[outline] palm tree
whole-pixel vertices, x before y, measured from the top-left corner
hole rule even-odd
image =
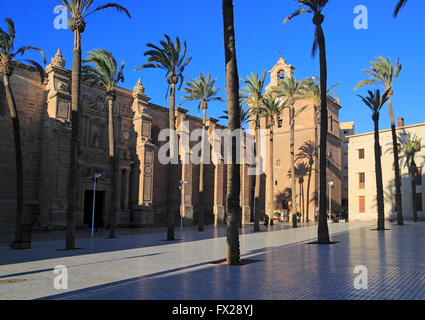
[[[398,0],[398,2],[396,6],[393,14],[394,18],[396,18],[397,17],[399,12],[406,4],[408,0]]]
[[[70,120],[72,124],[71,129],[71,136],[70,159],[69,173],[67,190],[68,196],[67,216],[66,239],[66,249],[69,250],[75,249],[75,198],[77,171],[77,154],[79,143],[79,110],[80,92],[81,70],[81,34],[85,31],[86,25],[85,19],[90,15],[96,12],[106,9],[111,8],[124,13],[131,19],[131,16],[127,9],[122,6],[115,3],[108,3],[97,7],[90,11],[94,6],[95,0],[60,0],[60,1],[72,17],[68,21],[70,30],[74,33],[73,66],[72,67],[72,103],[71,101],[72,108]]]
[[[16,213],[16,224],[14,241],[11,246],[14,247],[20,247],[22,231],[21,224],[24,208],[24,187],[23,164],[21,138],[19,117],[16,104],[10,83],[10,78],[13,74],[14,70],[14,61],[18,61],[15,58],[24,54],[28,51],[38,51],[43,58],[45,65],[46,61],[43,51],[37,47],[29,46],[25,46],[15,50],[14,46],[16,33],[14,22],[9,18],[4,19],[8,26],[8,33],[0,28],[0,74],[2,77],[6,95],[6,99],[12,123],[15,147],[16,177],[17,204]],[[23,60],[36,68],[40,75],[42,84],[45,79],[45,73],[43,68],[36,61],[24,59]]]
[[[295,105],[296,101],[303,98],[302,93],[302,84],[296,80],[292,77],[288,77],[283,80],[279,81],[278,85],[272,89],[274,93],[276,93],[278,97],[281,97],[287,101],[289,108],[290,136],[290,154],[291,176],[292,203],[294,212],[297,213],[296,194],[296,181],[294,171],[295,173],[295,120],[298,115],[305,110],[305,106],[295,111]]]
[[[190,57],[185,60],[187,47],[185,41],[182,49],[179,37],[176,37],[175,44],[170,37],[165,34],[166,41],[160,41],[160,47],[149,42],[146,46],[152,49],[145,52],[143,56],[149,56],[147,63],[137,68],[136,71],[147,68],[163,69],[166,73],[166,77],[168,85],[166,98],[170,92],[169,117],[170,141],[170,159],[177,157],[177,143],[172,133],[175,131],[175,103],[176,87],[180,80],[179,91],[184,81],[183,71],[193,58]],[[168,165],[168,202],[167,214],[168,218],[167,241],[174,241],[174,202],[177,191],[177,185],[173,175],[173,166],[171,162]]]
[[[304,177],[308,174],[309,168],[305,161],[301,161],[296,164],[295,169],[295,177],[298,181],[300,191],[299,192],[300,196],[299,199],[299,203],[300,211],[298,212],[302,212],[302,222],[306,221],[305,220],[305,209],[304,202],[305,204],[304,197],[304,186],[303,188],[304,182]],[[291,172],[289,169],[288,176],[290,178],[292,177]]]
[[[267,126],[270,132],[270,137],[269,135],[270,143],[269,142],[270,147],[267,151],[267,155],[269,167],[269,176],[267,176],[267,192],[266,192],[269,211],[267,213],[272,221],[274,213],[274,178],[273,143],[273,129],[277,118],[281,113],[284,108],[289,108],[289,105],[286,104],[286,101],[278,97],[274,97],[271,95],[264,95],[261,110],[261,116],[266,118]]]
[[[379,89],[374,92],[368,91],[369,97],[363,97],[358,95],[361,99],[372,112],[372,119],[374,123],[374,141],[375,164],[376,182],[377,194],[378,216],[378,223],[377,230],[385,230],[384,198],[383,193],[382,171],[381,160],[381,149],[379,139],[379,121],[380,111],[383,106],[388,100],[388,96],[389,92],[388,90],[381,96]]]
[[[250,113],[254,121],[255,151],[255,157],[261,157],[260,152],[258,130],[260,127],[260,116],[263,99],[263,88],[264,88],[266,72],[264,70],[261,79],[257,74],[251,73],[251,77],[247,75],[247,79],[242,81],[247,85],[242,88],[242,101],[248,105],[250,109]],[[260,172],[261,159],[256,166],[257,171],[255,176],[254,187],[255,188],[254,195],[254,200],[253,204],[254,208],[254,232],[260,231],[259,223],[260,209],[260,184],[261,186],[260,177],[261,179]]]
[[[240,93],[240,120],[241,130],[244,131],[243,126],[247,125],[249,122],[250,115],[250,111],[249,107],[245,106],[244,108],[243,104],[244,105],[241,98],[243,94],[244,93]],[[238,224],[241,229],[242,225],[242,208],[240,207],[239,219],[239,223]],[[226,110],[222,112],[226,115],[218,117],[220,118],[228,120],[229,119],[227,110]],[[243,183],[241,182],[240,189],[240,194],[242,198]],[[241,180],[242,182],[243,178],[243,171],[241,167]]]
[[[415,136],[412,137],[408,134],[403,134],[398,137],[400,142],[403,155],[405,159],[405,167],[409,167],[409,172],[411,179],[411,193],[412,199],[413,219],[414,223],[418,221],[416,199],[416,182],[415,178],[418,174],[417,166],[415,160],[416,153],[420,151],[423,146],[422,143],[422,139]]]
[[[306,205],[306,222],[309,222],[309,210],[310,192],[310,188],[312,173],[314,162],[314,160],[316,156],[316,150],[315,145],[313,141],[309,140],[310,141],[306,141],[303,145],[299,147],[299,153],[297,154],[296,161],[303,160],[307,160],[308,168],[308,175]]]
[[[117,188],[116,184],[117,162],[114,138],[114,125],[113,113],[114,103],[116,99],[116,93],[115,89],[117,84],[124,81],[123,68],[124,70],[124,62],[121,63],[120,69],[118,69],[116,60],[111,52],[101,49],[96,49],[89,53],[89,56],[82,62],[87,64],[82,66],[82,80],[92,82],[92,84],[100,84],[106,91],[106,99],[108,103],[109,115],[108,114],[109,132],[109,156],[111,168],[111,192],[110,203],[109,226],[109,238],[115,238],[116,216],[116,192]]]
[[[302,80],[302,84],[301,95],[305,98],[310,100],[314,108],[315,116],[315,129],[317,132],[318,121],[316,115],[321,113],[317,111],[320,110],[321,100],[321,95],[320,80],[317,84],[318,77],[310,77]],[[309,141],[299,148],[300,152],[297,156],[297,160],[300,159],[307,159],[309,163],[310,167],[309,181],[307,187],[307,223],[309,220],[309,200],[310,192],[309,192],[312,167],[314,163],[314,159],[318,156],[317,148],[313,141]],[[339,84],[335,84],[328,89],[327,92],[328,99],[334,99],[339,105],[340,101],[339,95],[331,90],[340,85]]]
[[[218,92],[223,89],[215,89],[214,85],[217,79],[211,80],[211,76],[208,72],[206,79],[202,72],[199,79],[189,79],[192,81],[186,83],[187,87],[182,90],[189,94],[184,97],[182,104],[188,101],[199,100],[198,109],[198,113],[201,109],[203,110],[202,135],[201,161],[200,164],[199,191],[199,224],[198,231],[204,231],[204,197],[203,193],[204,189],[204,162],[205,150],[204,152],[206,138],[204,134],[206,127],[206,111],[208,107],[208,103],[212,101],[224,101],[222,98],[217,96]]]
[[[228,127],[231,132],[240,128],[240,114],[239,91],[239,80],[236,55],[233,4],[233,0],[222,0],[224,39],[226,82],[228,109]],[[231,164],[227,166],[227,195],[226,199],[227,207],[227,246],[226,263],[232,265],[240,265],[240,252],[238,226],[238,220],[240,200],[240,166],[236,161],[237,155],[236,144],[232,143],[232,160]]]
[[[305,13],[309,13],[313,14],[313,23],[316,27],[314,40],[312,50],[312,56],[314,57],[318,48],[320,53],[320,77],[321,99],[320,116],[321,114],[320,137],[321,144],[320,149],[320,189],[318,238],[318,244],[330,244],[328,225],[327,224],[327,206],[326,191],[327,187],[326,176],[326,166],[327,162],[326,153],[327,145],[326,145],[328,129],[327,93],[327,70],[326,51],[325,38],[322,26],[324,19],[322,12],[329,0],[295,0],[300,4],[301,8],[285,19],[284,22],[287,22],[297,16]]]
[[[377,85],[382,87],[388,92],[388,107],[390,115],[392,137],[394,164],[394,169],[396,192],[396,200],[397,222],[398,225],[403,225],[402,203],[401,190],[401,182],[399,166],[399,161],[395,120],[393,111],[391,98],[393,94],[393,86],[398,77],[402,67],[398,58],[395,67],[389,58],[377,57],[377,62],[370,62],[371,66],[363,71],[371,76],[370,79],[360,81],[355,88],[355,90],[366,85]]]

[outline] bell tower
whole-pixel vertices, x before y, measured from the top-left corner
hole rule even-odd
[[[270,92],[273,87],[278,85],[279,81],[284,79],[284,78],[288,77],[292,78],[293,77],[293,73],[295,69],[292,65],[288,65],[283,57],[280,57],[280,58],[274,67],[269,71],[271,78],[269,85],[266,88],[266,92]]]

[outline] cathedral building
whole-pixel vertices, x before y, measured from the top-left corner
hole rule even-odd
[[[133,89],[116,88],[117,96],[113,112],[115,141],[118,160],[116,172],[111,172],[108,150],[108,108],[103,88],[83,83],[81,88],[80,121],[76,199],[76,227],[86,227],[91,225],[93,202],[95,209],[95,226],[107,226],[110,209],[111,177],[114,173],[117,180],[116,201],[118,226],[144,226],[165,225],[167,221],[167,200],[168,176],[167,167],[158,160],[158,152],[165,142],[158,140],[159,131],[168,127],[168,108],[151,103],[140,79]],[[37,228],[49,229],[64,228],[66,224],[67,196],[71,132],[70,114],[71,104],[71,74],[59,50],[46,69],[47,79],[41,84],[38,72],[33,68],[17,62],[11,82],[20,120],[24,171],[24,223]],[[16,173],[13,131],[5,97],[4,86],[0,84],[0,229],[14,229],[16,214]],[[273,163],[274,167],[274,209],[266,208],[266,194],[265,181],[269,177],[267,167],[262,179],[261,212],[284,211],[283,201],[290,187],[289,170],[289,123],[286,109],[275,128]],[[191,163],[181,163],[174,166],[172,174],[178,191],[172,203],[174,208],[176,224],[192,225],[197,222],[199,209],[199,165]],[[204,165],[204,208],[206,224],[221,224],[225,222],[226,176],[226,164],[219,162]],[[334,100],[329,100],[328,169],[328,179],[334,182],[332,193],[332,211],[338,213],[340,208],[341,172],[341,162],[338,113],[340,107]],[[295,147],[297,152],[302,145],[311,141],[316,151],[319,144],[319,124],[317,120],[318,112],[310,105],[296,121]],[[308,211],[311,220],[317,206],[318,192],[318,158],[315,154],[310,179],[306,176],[300,185],[305,191],[296,195],[301,194],[302,203],[310,205]],[[240,201],[242,223],[249,223],[252,219],[252,180],[248,174],[249,164],[241,164],[241,197]],[[202,119],[189,115],[186,109],[176,108],[176,129],[184,120],[190,132],[202,128]],[[270,89],[281,76],[292,76],[293,69],[281,58],[271,72]],[[218,119],[208,118],[206,123],[211,147],[223,141],[215,141],[214,130],[226,128],[218,124]],[[179,158],[184,157],[186,152],[182,145],[182,132],[177,132],[180,138]],[[178,181],[185,181],[180,190]],[[311,181],[307,196],[307,181]],[[306,104],[301,100],[296,107]],[[197,142],[190,142],[192,147]]]

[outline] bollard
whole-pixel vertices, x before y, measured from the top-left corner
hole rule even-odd
[[[293,228],[297,228],[297,216],[298,215],[294,214],[292,216],[293,221],[292,219],[293,223]]]

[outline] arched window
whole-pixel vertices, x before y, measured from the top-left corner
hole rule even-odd
[[[283,70],[279,70],[281,71],[278,71],[277,76],[277,81],[285,80],[284,79],[285,75]]]

